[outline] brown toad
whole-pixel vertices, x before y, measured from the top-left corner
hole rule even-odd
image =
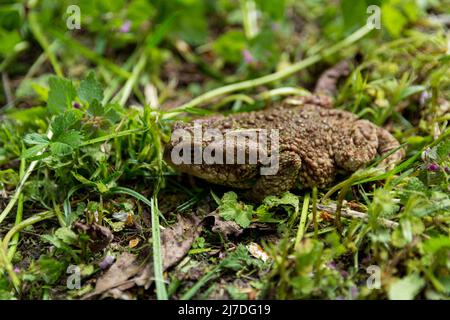
[[[179,171],[184,172],[216,184],[245,189],[249,189],[248,196],[257,201],[268,195],[278,195],[292,188],[298,181],[304,186],[313,186],[324,187],[332,183],[338,172],[353,172],[362,167],[371,163],[377,156],[381,156],[397,148],[400,144],[389,132],[366,120],[359,120],[354,114],[342,110],[329,108],[329,100],[321,96],[314,96],[287,99],[281,105],[260,111],[235,114],[228,116],[216,116],[195,120],[188,123],[177,122],[174,126],[174,133],[181,131],[181,135],[173,135],[170,145],[166,149],[165,159]],[[246,134],[250,132],[278,132],[278,144],[270,139],[254,139]],[[405,156],[403,150],[399,149],[382,162],[382,167],[391,167]],[[262,174],[261,168],[269,165],[267,158],[276,155],[276,171],[268,174]],[[226,143],[224,137],[229,137],[231,133],[243,136],[244,140],[232,139],[230,144]],[[245,156],[245,163],[236,158],[241,150]],[[195,130],[202,135],[200,139],[195,138]],[[256,154],[262,157],[253,157],[251,162],[251,156]],[[232,156],[228,158],[227,152],[231,151]],[[225,151],[219,155],[218,151]]]

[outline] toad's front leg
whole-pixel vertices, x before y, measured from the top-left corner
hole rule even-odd
[[[298,181],[300,169],[302,164],[300,156],[296,153],[292,151],[283,151],[279,153],[278,162],[278,171],[272,173],[267,175],[261,175],[251,190],[246,193],[247,197],[256,202],[261,202],[266,197],[270,195],[278,196],[294,187],[296,182]]]

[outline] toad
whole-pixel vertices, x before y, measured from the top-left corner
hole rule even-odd
[[[336,92],[338,78],[349,75],[349,61],[343,61],[330,69],[325,71],[317,81],[314,94],[307,96],[289,98],[278,104],[260,111],[214,116],[194,120],[188,123],[178,122],[174,124],[171,141],[165,150],[165,160],[177,170],[203,179],[209,182],[235,188],[247,189],[246,196],[257,203],[269,195],[280,195],[289,190],[299,183],[304,187],[326,187],[333,183],[338,173],[351,173],[370,164],[378,157],[386,156],[378,166],[385,170],[393,168],[404,156],[404,150],[399,147],[399,142],[386,130],[347,111],[332,108],[332,97]]]
[[[330,99],[322,96],[312,95],[307,97],[289,98],[277,106],[260,111],[234,114],[227,116],[215,116],[194,120],[188,123],[178,122],[173,126],[173,133],[182,131],[181,135],[172,135],[171,143],[166,147],[165,160],[179,171],[201,178],[209,182],[235,188],[248,189],[247,196],[256,201],[260,201],[269,195],[279,195],[293,188],[297,182],[306,187],[326,187],[333,182],[338,172],[351,173],[373,162],[376,157],[385,155],[399,147],[399,142],[386,130],[366,120],[359,119],[352,113],[342,110],[330,108]],[[382,161],[379,166],[383,168],[391,168],[404,157],[403,149],[398,149]],[[248,132],[263,132],[277,132],[277,143],[252,139]],[[267,159],[276,155],[275,171],[263,173],[260,168],[269,168]],[[230,132],[245,139],[234,139],[229,143]],[[195,137],[196,128],[201,138]],[[242,156],[239,163],[239,150]]]

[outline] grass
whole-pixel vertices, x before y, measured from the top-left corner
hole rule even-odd
[[[195,2],[131,0],[124,6],[101,0],[93,7],[80,0],[82,30],[67,30],[65,8],[73,2],[62,1],[49,8],[45,1],[30,1],[26,10],[21,2],[1,5],[0,48],[2,87],[0,97],[0,153],[0,299],[79,299],[96,291],[94,281],[108,272],[100,267],[109,256],[118,257],[126,251],[137,256],[139,261],[149,261],[151,286],[136,285],[127,291],[136,299],[187,299],[210,298],[243,299],[448,299],[450,291],[449,252],[450,248],[449,145],[448,112],[450,96],[448,29],[440,19],[450,11],[450,2],[424,1],[422,6],[408,1],[380,0],[382,10],[401,20],[383,17],[380,31],[366,27],[366,13],[348,5],[348,1],[263,1]],[[375,169],[382,158],[350,175],[342,175],[328,188],[307,190],[300,185],[280,197],[270,196],[258,205],[247,203],[240,191],[219,187],[179,174],[165,164],[163,155],[173,122],[216,113],[226,114],[260,109],[287,96],[309,94],[322,71],[347,58],[353,72],[339,83],[336,105],[391,131],[407,151],[405,160],[387,173]],[[178,225],[180,216],[197,219],[202,230],[182,258],[168,268],[164,263],[165,250],[179,250],[167,246],[165,233]],[[82,269],[81,289],[69,289],[66,285],[68,267],[75,265]],[[367,287],[368,269],[381,268],[380,289]],[[99,225],[109,231],[94,235],[89,229]],[[219,216],[228,221],[228,230],[216,223]],[[109,232],[115,237],[96,250]],[[88,231],[79,230],[80,222]]]

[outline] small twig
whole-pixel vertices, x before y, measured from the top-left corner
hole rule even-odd
[[[366,221],[369,219],[368,214],[354,210],[350,209],[341,209],[341,214],[343,217],[360,219]],[[336,204],[332,204],[328,205],[317,204],[317,209],[327,212],[327,213],[335,215],[336,213]],[[394,229],[398,227],[399,225],[398,223],[384,218],[379,218],[378,220],[383,226]]]

